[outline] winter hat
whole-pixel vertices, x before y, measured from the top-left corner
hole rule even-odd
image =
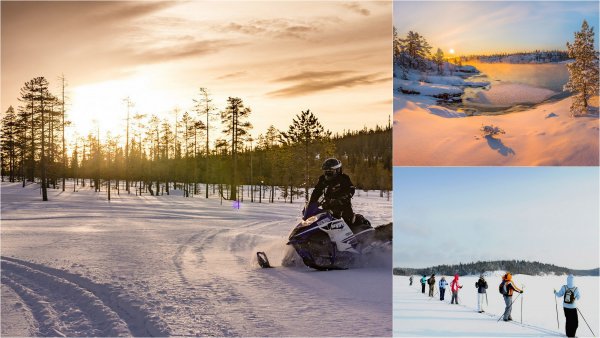
[[[572,288],[574,285],[574,276],[571,274],[570,273],[567,277],[567,286],[568,288]]]

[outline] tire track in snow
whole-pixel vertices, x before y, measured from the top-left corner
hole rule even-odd
[[[217,314],[230,328],[230,334],[241,336],[272,336],[275,332],[280,333],[285,332],[276,320],[265,318],[263,313],[253,305],[253,296],[240,291],[240,286],[237,280],[231,279],[230,275],[234,270],[238,276],[245,276],[247,266],[244,266],[233,252],[238,250],[236,243],[237,234],[249,228],[258,226],[262,228],[261,222],[249,222],[240,228],[225,229],[205,239],[200,246],[195,246],[195,256],[184,256],[189,259],[183,261],[186,271],[203,271],[194,280],[214,305]],[[248,237],[253,238],[254,234]]]
[[[197,233],[188,238],[185,242],[178,247],[175,254],[172,259],[175,266],[178,274],[181,280],[185,285],[189,285],[190,283],[188,279],[184,273],[184,262],[183,264],[184,255],[186,255],[189,248],[190,244],[197,241],[205,233]]]
[[[193,307],[198,313],[191,316],[195,319],[201,318],[196,324],[203,324],[200,330],[194,327],[186,333],[176,333],[180,334],[187,334],[239,336],[254,335],[254,336],[271,335],[275,332],[279,332],[275,323],[271,321],[267,321],[249,305],[251,301],[242,295],[226,276],[222,276],[219,272],[211,268],[211,257],[206,257],[206,253],[214,247],[227,251],[232,248],[222,248],[219,239],[223,236],[230,238],[230,229],[224,228],[219,228],[192,235],[183,244],[179,246],[173,259],[178,273],[183,284],[188,291],[184,297],[183,301],[202,305]],[[233,269],[237,268],[236,263],[228,267]],[[232,257],[232,263],[238,260]],[[256,330],[263,327],[264,331]]]
[[[204,256],[196,254],[205,248],[206,244],[212,241],[216,235],[225,229],[210,229],[194,234],[185,240],[177,249],[172,259],[183,287],[176,288],[170,296],[176,297],[179,304],[184,304],[184,308],[173,309],[175,312],[184,311],[177,314],[176,320],[185,322],[181,326],[186,328],[187,332],[174,332],[175,335],[220,336],[240,336],[235,333],[227,320],[219,316],[219,302],[214,288],[218,282],[212,281],[206,284],[201,282],[207,274],[204,267],[205,261]]]
[[[42,265],[22,260],[1,256],[2,282],[11,287],[28,304],[40,326],[39,330],[41,335],[57,336],[61,335],[82,336],[160,336],[169,335],[168,327],[158,316],[153,316],[143,308],[144,304],[126,294],[124,290],[105,284],[98,284],[81,276]]]

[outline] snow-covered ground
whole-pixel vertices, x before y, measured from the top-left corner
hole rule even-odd
[[[414,279],[413,286],[409,286],[408,276],[394,276],[394,336],[477,336],[514,337],[549,336],[564,336],[565,321],[562,306],[562,299],[556,298],[558,302],[558,314],[560,330],[557,325],[556,304],[554,300],[553,290],[558,289],[566,283],[566,276],[537,276],[517,275],[512,279],[520,286],[524,286],[524,290],[521,313],[521,297],[513,296],[514,303],[512,312],[513,322],[498,321],[499,317],[504,311],[504,301],[497,288],[502,279],[498,276],[486,276],[488,284],[488,305],[484,306],[485,313],[478,313],[475,283],[479,276],[470,276],[460,277],[459,282],[463,287],[459,293],[459,305],[449,305],[451,297],[447,290],[444,302],[439,300],[439,293],[433,298],[429,298],[426,293],[422,295],[418,275]],[[599,277],[575,277],[575,283],[581,293],[581,299],[577,301],[578,307],[596,335],[599,331]],[[582,337],[593,336],[580,314],[577,336]],[[446,276],[447,282],[451,281],[451,277]],[[437,282],[441,276],[436,276]]]
[[[292,203],[242,203],[239,211],[226,201],[221,205],[218,198],[183,198],[179,192],[170,196],[140,196],[113,193],[111,202],[106,201],[106,192],[97,193],[82,187],[78,192],[49,190],[49,202],[42,202],[38,186],[33,184],[21,189],[20,184],[1,183],[2,308],[1,335],[6,336],[32,335],[69,336],[169,336],[390,336],[392,332],[392,303],[391,254],[379,258],[378,265],[341,271],[318,272],[304,267],[277,267],[273,269],[261,269],[256,265],[255,251],[265,251],[273,265],[278,265],[289,248],[285,244],[289,232],[299,219],[302,201]],[[391,201],[375,192],[362,192],[353,199],[354,210],[364,214],[376,225],[392,222]]]
[[[477,116],[465,117],[465,114],[439,105],[427,98],[397,94],[394,100],[394,165],[424,166],[439,165],[445,166],[500,165],[542,166],[559,165],[581,166],[588,165],[597,166],[599,162],[599,123],[597,114],[574,118],[570,117],[569,108],[571,104],[571,97],[559,101],[542,104],[525,111],[493,116]],[[494,137],[482,135],[480,128],[487,125],[501,127],[507,133]],[[593,104],[599,104],[596,96]]]
[[[394,166],[475,166],[479,165],[498,166],[508,165],[517,166],[599,166],[599,141],[598,96],[591,99],[594,113],[587,116],[574,118],[570,116],[571,97],[552,102],[548,101],[529,108],[524,107],[558,97],[556,90],[549,89],[563,84],[565,68],[555,69],[557,65],[483,65],[496,72],[492,78],[483,78],[471,65],[468,73],[449,75],[450,64],[445,63],[445,75],[424,75],[414,70],[407,73],[408,80],[401,79],[402,71],[396,66],[394,81]],[[503,110],[515,112],[499,115],[467,116],[474,107],[495,111]],[[494,126],[503,129],[506,133],[496,137],[482,135],[480,129],[485,126]],[[463,97],[470,103],[462,109],[440,104],[440,99],[460,103]],[[549,70],[562,71],[556,79],[546,74]],[[517,70],[529,66],[526,76],[521,76]],[[469,88],[487,86],[485,90]]]

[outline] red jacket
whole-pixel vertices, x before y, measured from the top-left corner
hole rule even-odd
[[[451,291],[453,292],[457,292],[459,288],[460,288],[463,286],[459,284],[458,279],[460,278],[456,274],[453,280],[450,285],[451,287]]]

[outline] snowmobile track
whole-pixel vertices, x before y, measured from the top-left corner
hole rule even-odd
[[[143,304],[130,297],[122,290],[108,285],[95,283],[90,280],[78,275],[46,266],[17,259],[1,256],[2,283],[14,290],[24,301],[31,310],[36,321],[38,334],[44,336],[164,336],[169,334],[168,327],[158,318],[152,317],[142,308]]]

